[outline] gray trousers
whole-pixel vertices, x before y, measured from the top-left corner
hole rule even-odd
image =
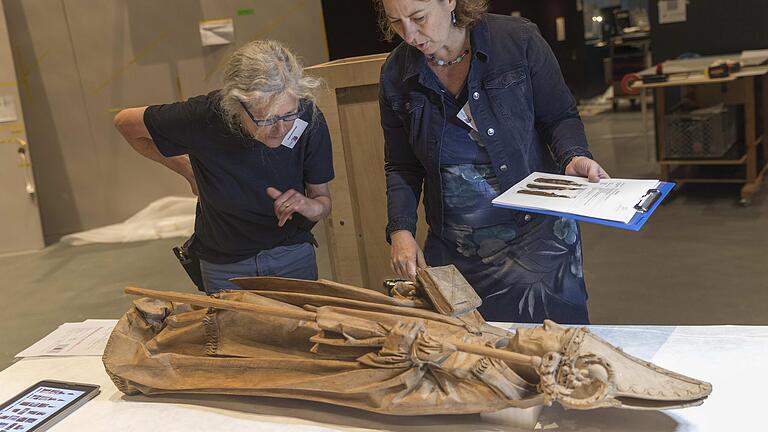
[[[240,289],[237,285],[229,281],[230,277],[275,276],[299,279],[316,280],[318,275],[315,252],[313,247],[309,242],[285,246],[279,246],[272,249],[262,251],[257,255],[241,261],[229,264],[217,264],[208,262],[201,259],[200,264],[205,290],[208,295],[224,290]]]

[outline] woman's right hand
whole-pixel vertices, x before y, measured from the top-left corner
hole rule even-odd
[[[190,186],[191,190],[191,191],[196,197],[200,195],[199,194],[198,188],[193,174],[190,178],[186,178]]]
[[[416,280],[416,268],[426,268],[426,264],[423,252],[411,232],[407,230],[394,231],[390,236],[391,242],[391,266],[393,271],[401,278],[412,280]]]
[[[197,197],[199,193],[193,169],[192,170],[191,162],[188,155],[182,155],[180,156],[169,157],[164,159],[163,164],[172,170],[178,173],[188,181],[192,192]]]
[[[114,118],[114,125],[124,138],[138,153],[147,158],[163,165],[184,177],[188,182],[192,192],[196,197],[199,193],[191,163],[188,155],[183,155],[166,157],[161,154],[151,136],[144,122],[144,116],[147,106],[142,107],[124,109],[118,112]]]

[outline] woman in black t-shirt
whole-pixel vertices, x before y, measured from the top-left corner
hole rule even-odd
[[[198,199],[195,227],[196,249],[200,258],[205,290],[210,294],[226,289],[237,289],[228,279],[243,276],[278,276],[308,279],[317,279],[317,268],[310,230],[314,223],[329,215],[332,205],[327,183],[333,178],[331,143],[325,119],[313,102],[313,93],[319,86],[318,80],[304,76],[302,67],[293,54],[279,43],[272,41],[254,41],[237,50],[230,59],[226,68],[223,88],[182,102],[125,109],[115,116],[115,125],[131,146],[142,155],[163,165],[186,178]]]

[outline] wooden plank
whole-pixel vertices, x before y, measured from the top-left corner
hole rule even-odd
[[[360,56],[339,59],[311,66],[306,69],[318,68],[316,69],[326,68],[332,66],[342,66],[355,64],[362,63],[370,61],[380,61],[385,59],[390,53],[378,53],[380,54],[375,54]]]
[[[364,286],[360,258],[361,254],[357,244],[358,233],[356,227],[351,193],[348,186],[349,182],[342,136],[335,90],[328,89],[319,93],[316,101],[318,106],[324,113],[333,145],[333,155],[335,178],[329,186],[333,202],[331,214],[324,222],[333,277],[336,281],[358,286]]]
[[[350,172],[350,188],[355,191],[357,210],[360,224],[358,228],[367,267],[363,272],[367,277],[368,286],[377,289],[382,285],[383,280],[394,276],[390,269],[390,246],[385,240],[385,230],[387,222],[386,182],[384,170],[384,139],[380,124],[378,97],[378,84],[348,88],[339,93],[339,109],[346,153]]]
[[[372,85],[347,88],[337,91],[341,127],[349,181],[349,187],[356,217],[356,227],[358,235],[358,250],[365,252],[360,259],[363,279],[368,287],[379,290],[384,280],[395,277],[391,269],[391,249],[385,238],[385,231],[388,220],[387,208],[386,181],[384,169],[384,137],[381,129],[378,99],[378,83]],[[423,204],[419,204],[418,212],[417,241],[423,247],[427,231],[426,219]]]
[[[375,55],[339,60],[333,62],[325,63],[305,68],[305,70],[313,75],[323,78],[330,88],[347,88],[374,84],[378,84],[381,67],[388,54],[379,54]]]
[[[333,119],[329,119],[329,126],[334,147],[334,164],[337,176],[332,188],[334,211],[326,224],[331,258],[335,272],[335,279],[341,282],[380,290],[382,273],[389,269],[389,259],[382,259],[382,248],[379,243],[384,243],[384,228],[380,226],[382,216],[386,225],[386,196],[384,191],[368,187],[365,182],[383,178],[383,154],[380,160],[359,160],[370,148],[377,147],[384,152],[378,113],[378,82],[381,65],[388,54],[381,54],[333,61],[305,68],[306,72],[324,80],[328,89],[324,97],[319,99],[318,104],[324,112],[332,111]],[[368,85],[367,94],[376,96],[361,106],[346,106],[344,97],[350,90]],[[371,213],[370,208],[376,208],[379,212]]]
[[[382,281],[395,276],[391,271],[390,245],[385,241],[385,229],[387,222],[386,181],[384,171],[384,138],[381,130],[378,100],[378,83],[381,67],[387,55],[383,54],[335,61],[307,68],[307,73],[324,79],[328,86],[328,90],[318,103],[325,113],[333,112],[334,119],[329,118],[329,126],[334,146],[334,161],[337,172],[337,178],[332,189],[334,205],[331,221],[327,225],[331,252],[337,281],[382,290]],[[423,208],[420,204],[417,240],[422,246],[427,230]],[[354,274],[357,282],[344,276]],[[340,225],[341,220],[346,222],[345,226]]]

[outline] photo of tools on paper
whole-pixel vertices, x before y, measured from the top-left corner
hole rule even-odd
[[[545,185],[537,184],[533,183],[529,183],[525,186],[529,189],[546,190],[584,190],[580,188],[579,188],[563,186]]]
[[[544,183],[560,185],[569,186],[583,187],[584,184],[569,180],[553,178],[537,177],[533,181],[537,183]]]
[[[626,225],[638,212],[637,205],[649,190],[659,189],[659,181],[651,179],[602,179],[598,182],[589,182],[587,178],[539,172],[533,172],[493,200],[494,206],[510,208],[514,210],[523,209],[530,211],[539,210],[606,220],[617,221]]]
[[[522,189],[517,191],[517,193],[522,194],[535,195],[547,197],[563,198],[567,198],[570,199],[571,197],[566,195],[562,195],[550,192],[541,191],[539,190],[534,190]]]
[[[527,183],[525,187],[528,189],[519,189],[516,193],[558,198],[572,198],[572,196],[547,191],[583,191],[584,185],[574,181],[552,178],[538,177],[533,180],[533,183]]]

